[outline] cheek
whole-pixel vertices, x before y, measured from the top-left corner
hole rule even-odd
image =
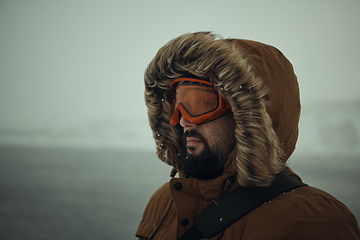
[[[225,148],[232,147],[235,142],[235,124],[232,122],[225,122],[227,123],[222,123],[215,127],[214,128],[212,134],[215,137],[212,139],[216,139],[216,142],[213,143],[222,148]]]
[[[207,136],[206,136],[210,147],[220,148],[224,148],[223,147],[233,143],[235,138],[234,130],[233,130],[229,127],[223,127],[227,125],[216,125],[218,126],[213,126],[207,134]]]
[[[232,147],[235,142],[235,122],[232,116],[232,114],[228,114],[223,117],[207,123],[203,125],[199,125],[202,126],[200,131],[208,142],[210,148],[227,148],[230,146]]]

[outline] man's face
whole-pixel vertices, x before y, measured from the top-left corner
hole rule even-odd
[[[223,171],[223,166],[227,158],[233,149],[235,144],[235,122],[231,111],[229,110],[227,114],[221,117],[206,123],[199,125],[194,124],[181,117],[180,124],[183,128],[184,133],[183,136],[182,150],[179,159],[179,167],[186,175],[201,179],[210,179],[219,176]]]

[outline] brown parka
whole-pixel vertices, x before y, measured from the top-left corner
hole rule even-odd
[[[298,135],[298,124],[300,113],[300,100],[297,80],[291,64],[279,50],[272,46],[250,40],[230,39],[223,39],[208,32],[201,32],[182,35],[172,40],[159,50],[145,72],[145,98],[148,109],[149,120],[156,144],[158,157],[164,162],[174,167],[171,180],[154,193],[147,206],[136,234],[139,239],[176,240],[193,225],[196,218],[204,208],[226,194],[238,188],[247,186],[260,187],[268,186],[276,173],[284,171],[294,174],[291,169],[286,166],[286,162],[294,150]],[[236,124],[235,134],[236,144],[224,167],[224,173],[215,179],[203,180],[185,177],[180,171],[178,177],[174,177],[177,170],[177,160],[181,147],[182,130],[169,124],[172,111],[172,96],[169,86],[171,79],[188,76],[208,80],[230,105]],[[211,239],[233,240],[240,239],[360,239],[359,226],[354,216],[346,206],[329,194],[313,187],[301,187],[276,197],[252,211]]]

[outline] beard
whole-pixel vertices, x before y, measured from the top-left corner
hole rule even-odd
[[[218,148],[211,149],[206,139],[200,134],[193,130],[189,130],[183,134],[182,147],[179,158],[178,162],[178,166],[181,171],[187,176],[196,178],[202,180],[212,179],[217,177],[221,175],[224,169],[224,165],[227,158],[230,152],[226,152],[225,155]],[[191,152],[195,150],[195,147],[187,146],[186,139],[188,137],[194,137],[200,139],[204,145],[204,148],[199,154],[195,155]]]

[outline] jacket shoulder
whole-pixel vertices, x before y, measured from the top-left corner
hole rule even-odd
[[[288,216],[281,225],[276,235],[277,235],[276,239],[356,239],[360,239],[359,227],[355,217],[345,205],[337,199],[328,193],[313,187],[302,187],[289,194],[287,201],[290,201],[291,206],[288,210]]]
[[[151,197],[146,207],[141,221],[136,234],[137,237],[143,237],[143,239],[149,238],[157,226],[161,221],[165,213],[169,207],[171,207],[172,198],[169,183],[166,183],[158,189]]]
[[[263,204],[236,222],[225,231],[224,239],[238,239],[232,237],[241,235],[240,239],[249,239],[253,240],[258,239],[284,240],[293,239],[291,240],[339,239],[360,240],[359,228],[355,217],[345,205],[329,194],[316,188],[306,186],[298,188],[286,193],[282,194]]]

